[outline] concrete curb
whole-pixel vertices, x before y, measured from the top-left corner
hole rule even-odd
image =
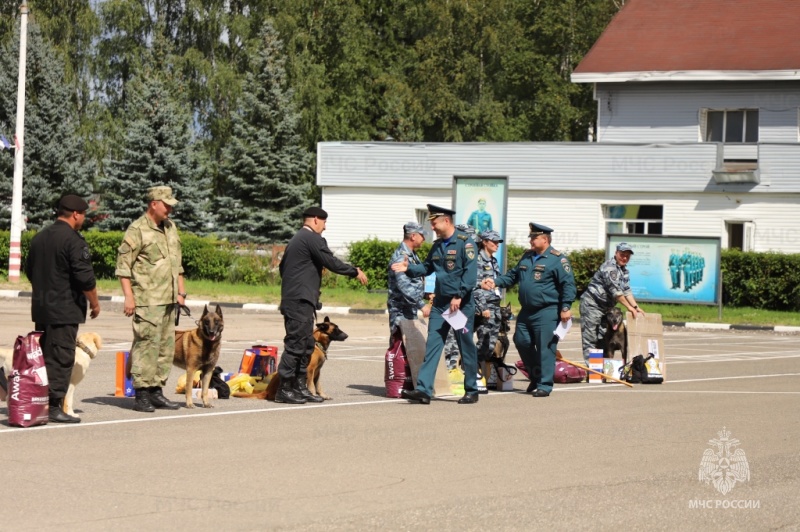
[[[764,326],[740,324],[732,324],[689,322],[675,322],[665,321],[662,325],[692,329],[718,330],[769,331],[775,332],[800,333],[800,326]],[[261,312],[278,312],[278,305],[272,304],[242,303],[236,303],[196,300],[186,300],[186,305],[190,307],[199,307],[218,305],[224,308],[237,308],[250,311]],[[319,314],[342,315],[388,315],[388,311],[383,309],[362,309],[347,307],[323,307],[318,312]],[[32,293],[28,291],[0,290],[0,298],[32,298]],[[125,302],[123,296],[105,296],[101,295],[98,300],[119,303]],[[581,319],[574,320],[579,323]]]

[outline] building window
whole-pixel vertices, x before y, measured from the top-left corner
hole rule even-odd
[[[429,212],[425,209],[416,209],[416,214],[417,222],[421,224],[423,228],[425,238],[427,242],[433,242],[433,232],[430,221],[428,221]]]
[[[706,114],[705,135],[704,141],[709,142],[736,143],[758,143],[758,132],[759,110],[708,110]]]
[[[603,208],[605,221],[606,233],[611,234],[645,234],[658,235],[663,234],[663,205],[605,205]]]

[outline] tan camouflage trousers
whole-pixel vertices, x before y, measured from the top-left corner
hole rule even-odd
[[[171,371],[174,356],[175,344],[175,319],[176,305],[137,306],[132,325],[134,339],[131,348],[131,356],[132,362],[131,371],[134,389],[150,387],[154,386],[163,387],[166,383]]]

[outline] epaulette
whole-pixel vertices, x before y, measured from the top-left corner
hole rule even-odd
[[[469,236],[463,233],[459,233],[456,237],[462,240],[467,240],[468,237]]]
[[[556,256],[560,256],[562,253],[559,251],[555,249],[551,249],[551,254]]]

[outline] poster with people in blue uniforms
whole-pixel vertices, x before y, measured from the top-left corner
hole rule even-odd
[[[467,177],[455,176],[454,181],[454,190],[453,207],[456,212],[456,223],[472,226],[479,237],[482,232],[490,230],[498,231],[500,238],[505,240],[508,179],[504,177]],[[501,272],[505,271],[506,250],[505,245],[501,243],[495,255]]]
[[[695,237],[623,234],[608,235],[607,256],[611,257],[617,244],[624,241],[631,245],[635,252],[627,266],[630,273],[630,283],[635,299],[643,301],[676,303],[719,304],[720,249],[721,245],[719,237]]]

